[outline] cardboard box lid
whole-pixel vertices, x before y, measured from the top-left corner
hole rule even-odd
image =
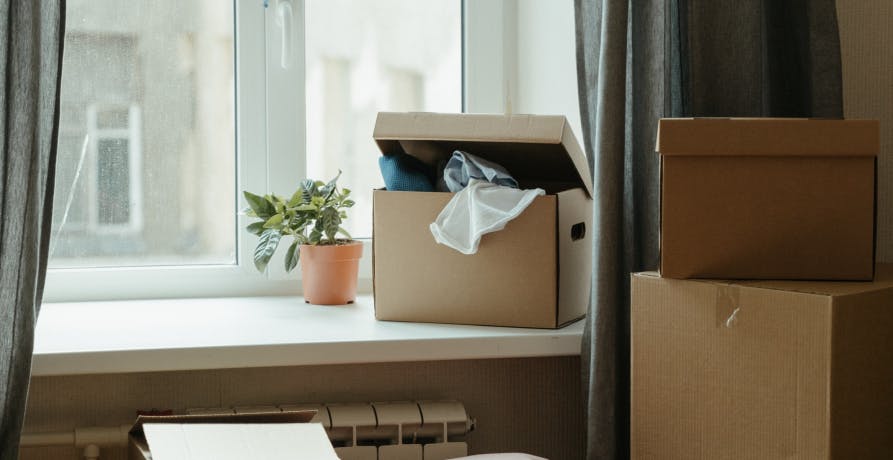
[[[687,155],[759,156],[772,155],[797,156],[877,156],[880,146],[878,120],[845,120],[790,118],[675,118],[659,120],[656,150],[662,155]]]
[[[228,458],[247,458],[239,449],[250,449],[252,458],[303,458],[303,454],[313,453],[312,458],[338,458],[321,424],[307,423],[317,414],[314,410],[304,411],[234,414],[200,414],[161,416],[139,416],[130,431],[131,444],[139,454],[138,458],[151,458],[155,460],[181,459]]]
[[[691,279],[685,281],[692,281],[755,288],[777,290],[834,297],[858,294],[889,289],[893,288],[893,264],[877,264],[874,281],[795,281],[773,280],[725,280],[703,279]],[[642,272],[633,274],[637,276],[660,278],[658,272]]]
[[[548,188],[548,184],[572,184],[583,188],[592,197],[592,181],[586,157],[564,116],[471,114],[411,113],[379,112],[373,135],[383,155],[400,152],[410,154],[431,165],[447,159],[454,150],[462,150],[502,165],[523,185]]]

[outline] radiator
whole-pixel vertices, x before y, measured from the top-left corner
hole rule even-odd
[[[318,410],[311,422],[322,423],[341,460],[445,460],[467,455],[467,445],[464,441],[465,435],[474,429],[475,421],[467,416],[463,403],[456,401],[409,401],[400,402],[296,404],[225,408],[195,408],[186,410],[186,414],[262,413],[289,410]],[[24,433],[21,438],[21,447],[33,447],[57,445],[71,445],[84,449],[83,457],[89,460],[99,460],[101,447],[127,447],[129,424],[116,427],[86,427],[67,432],[37,433]]]

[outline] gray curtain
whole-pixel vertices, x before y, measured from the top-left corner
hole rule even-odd
[[[34,332],[42,294],[50,230],[58,117],[61,61],[64,24],[64,0],[0,0],[0,277],[0,460],[16,459],[29,384]]]
[[[662,117],[699,116],[791,116],[842,117],[840,53],[834,0],[575,0],[578,78],[583,135],[595,183],[593,294],[583,340],[582,358],[587,416],[587,459],[621,459],[629,457],[629,272],[657,268],[659,252],[659,157],[654,151],[657,121]]]

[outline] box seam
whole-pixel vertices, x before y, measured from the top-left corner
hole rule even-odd
[[[553,249],[555,254],[556,268],[554,277],[555,289],[555,304],[554,315],[552,323],[555,328],[559,327],[559,319],[561,316],[562,299],[561,292],[562,288],[561,283],[561,262],[560,239],[561,239],[559,218],[561,205],[560,195],[556,193],[553,219],[555,231],[555,237],[553,241]]]
[[[826,414],[828,422],[826,427],[827,453],[827,458],[832,460],[833,456],[833,446],[834,420],[832,416],[832,412],[834,393],[834,368],[836,359],[834,354],[835,332],[835,317],[837,313],[837,307],[835,309],[836,299],[832,298],[829,303],[830,307],[829,318],[829,334],[828,349],[829,363],[826,378],[827,383],[826,404]]]

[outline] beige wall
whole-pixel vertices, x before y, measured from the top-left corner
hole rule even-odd
[[[455,399],[463,402],[469,415],[477,420],[477,429],[466,437],[472,452],[521,451],[557,460],[582,458],[583,441],[580,362],[578,357],[453,361],[320,366],[86,376],[38,377],[32,381],[25,432],[66,430],[87,426],[111,426],[133,422],[136,409],[170,409],[181,411],[193,407],[224,407],[312,402],[358,402],[436,399]],[[82,458],[80,452],[73,448],[23,449],[21,460]],[[107,450],[101,460],[124,459],[123,450]]]
[[[844,89],[844,110],[846,118],[873,118],[881,120],[881,154],[878,161],[878,227],[877,254],[880,261],[893,262],[893,51],[893,27],[893,0],[837,0],[841,43]]]

